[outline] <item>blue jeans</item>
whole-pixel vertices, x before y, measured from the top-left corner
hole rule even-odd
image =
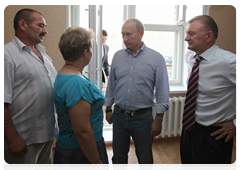
[[[128,162],[128,155],[130,143],[130,138],[131,136],[133,140],[135,145],[135,149],[136,155],[140,164],[152,164],[153,162],[152,147],[153,137],[150,132],[151,132],[151,127],[153,120],[152,113],[152,109],[150,109],[146,112],[132,117],[128,117],[115,106],[114,108],[113,119],[113,153],[112,162],[115,164],[127,164]]]

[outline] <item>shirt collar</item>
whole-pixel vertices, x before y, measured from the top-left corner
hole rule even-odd
[[[138,56],[137,55],[140,54],[140,52],[144,50],[145,46],[144,42],[141,43],[143,43],[142,47],[138,50],[136,55],[134,55],[134,56]],[[127,48],[126,47],[125,51],[132,55],[133,55],[130,50]]]
[[[19,49],[21,52],[23,48],[26,47],[28,47],[23,43],[22,42],[22,41],[18,39],[19,38],[14,35],[13,40],[12,40],[15,45],[16,43],[16,45]]]
[[[21,52],[24,48],[28,48],[28,49],[30,48],[26,46],[19,38],[14,35],[13,40],[12,40],[15,45],[16,43],[16,45],[19,49]],[[37,44],[36,47],[37,49],[43,52],[47,51],[45,50],[47,49],[43,46],[39,44]]]
[[[203,57],[205,60],[210,61],[213,55],[215,54],[216,48],[219,48],[215,45],[214,45],[208,49],[201,54],[199,56]]]

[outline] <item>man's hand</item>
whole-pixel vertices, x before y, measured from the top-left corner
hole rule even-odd
[[[151,132],[152,136],[156,136],[160,134],[162,129],[162,126],[163,114],[157,114],[154,121],[153,120]]]
[[[226,137],[225,142],[227,142],[236,135],[236,128],[233,122],[234,121],[229,121],[229,122],[214,124],[213,126],[219,127],[223,127],[222,128],[212,133],[211,132],[211,136],[214,136],[219,135],[214,139],[218,140],[223,138]]]
[[[13,156],[14,157],[18,157],[23,156],[26,152],[27,154],[28,150],[25,140],[18,136],[15,139],[10,142],[8,142],[8,146],[9,150]]]
[[[24,154],[28,152],[28,149],[25,140],[20,137],[17,131],[14,126],[11,115],[9,110],[8,105],[7,103],[4,103],[4,137],[8,145],[9,150],[13,156],[14,157],[19,157],[24,155]]]
[[[113,113],[111,112],[106,112],[106,119],[109,124],[112,124],[113,122]],[[107,107],[107,110],[111,110],[111,107]]]

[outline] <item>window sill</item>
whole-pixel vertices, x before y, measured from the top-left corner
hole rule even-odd
[[[171,94],[186,93],[187,91],[187,87],[182,85],[170,85],[170,94]]]

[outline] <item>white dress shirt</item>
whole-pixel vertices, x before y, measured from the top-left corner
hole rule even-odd
[[[196,110],[196,122],[204,126],[209,126],[216,123],[226,122],[233,119],[233,118],[236,113],[236,55],[228,51],[221,49],[215,45],[200,54],[203,58],[199,65],[199,75],[198,92]],[[189,50],[186,54],[185,58],[187,65],[188,76],[187,83],[191,72],[194,61],[195,52]]]

